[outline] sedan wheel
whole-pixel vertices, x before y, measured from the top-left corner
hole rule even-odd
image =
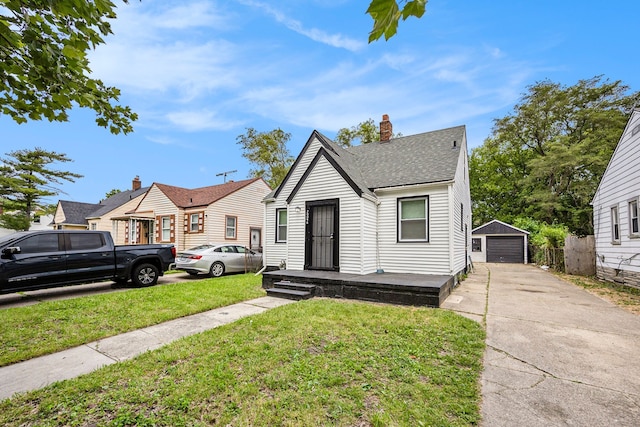
[[[210,270],[210,275],[213,277],[219,277],[223,275],[225,270],[225,267],[223,263],[219,262],[214,262],[211,267]]]

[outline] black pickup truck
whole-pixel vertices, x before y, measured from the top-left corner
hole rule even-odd
[[[49,230],[45,231],[17,232],[0,238],[0,294],[21,291],[108,280],[124,283],[130,280],[137,286],[150,286],[156,284],[159,277],[163,275],[175,261],[176,250],[172,244],[161,244],[114,246],[110,232],[98,231]]]

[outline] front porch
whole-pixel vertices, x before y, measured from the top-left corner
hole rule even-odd
[[[310,298],[314,296],[323,297],[352,299],[406,305],[439,307],[449,295],[455,284],[454,276],[399,273],[373,273],[365,275],[342,273],[331,271],[307,270],[302,271],[288,270],[276,270],[263,273],[262,286],[266,291],[268,295],[296,299]]]

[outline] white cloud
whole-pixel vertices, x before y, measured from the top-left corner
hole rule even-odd
[[[242,121],[224,118],[219,116],[216,112],[204,110],[202,111],[187,111],[171,112],[166,114],[166,119],[172,124],[185,131],[191,132],[209,130],[229,130],[242,125]]]
[[[265,3],[248,0],[240,0],[240,3],[252,7],[259,8],[289,29],[314,41],[334,47],[341,48],[354,52],[360,50],[366,46],[362,41],[344,36],[340,34],[329,34],[320,29],[314,28],[308,29],[299,21],[289,17]]]

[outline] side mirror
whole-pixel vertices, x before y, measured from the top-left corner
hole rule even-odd
[[[21,250],[19,246],[11,246],[2,249],[2,254],[8,256],[14,254],[21,253]]]

